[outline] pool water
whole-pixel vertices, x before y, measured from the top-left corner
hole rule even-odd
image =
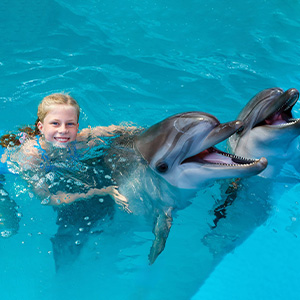
[[[139,126],[149,126],[175,113],[198,110],[212,113],[222,122],[234,120],[247,101],[259,91],[268,87],[299,88],[300,36],[300,2],[295,0],[245,1],[177,1],[39,0],[2,0],[0,4],[1,21],[0,72],[0,104],[1,130],[10,130],[35,122],[37,105],[45,95],[56,92],[68,92],[82,105],[80,127],[116,124],[129,121]],[[272,209],[263,224],[253,228],[253,232],[240,245],[223,257],[210,273],[200,250],[202,243],[199,233],[208,223],[201,218],[202,211],[210,208],[218,192],[218,185],[198,194],[191,206],[177,213],[165,250],[154,265],[147,265],[147,257],[152,238],[151,231],[140,229],[133,219],[125,217],[118,211],[120,223],[108,228],[105,234],[90,241],[72,268],[59,273],[55,272],[50,239],[56,231],[56,213],[50,208],[41,206],[23,181],[15,175],[7,174],[5,188],[19,205],[22,215],[18,234],[10,238],[1,238],[0,286],[2,299],[205,299],[299,299],[300,285],[298,273],[300,262],[298,255],[300,248],[299,179],[299,174],[291,168],[294,180],[287,182],[275,182],[270,196]],[[294,107],[295,116],[299,116],[299,104]]]

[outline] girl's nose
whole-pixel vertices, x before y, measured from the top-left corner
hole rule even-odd
[[[67,127],[63,124],[59,127],[59,132],[62,133],[67,133],[68,131]]]

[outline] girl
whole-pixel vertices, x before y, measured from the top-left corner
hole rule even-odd
[[[10,170],[20,174],[25,180],[31,184],[36,195],[44,205],[52,205],[57,212],[57,221],[58,229],[56,234],[51,238],[56,269],[57,270],[63,265],[68,265],[76,260],[84,243],[90,234],[102,231],[94,230],[95,225],[99,226],[99,222],[105,223],[114,217],[114,201],[129,212],[127,199],[119,193],[116,187],[111,184],[110,170],[98,169],[102,166],[97,165],[97,169],[85,162],[81,162],[79,154],[89,152],[95,144],[95,137],[109,137],[120,131],[124,132],[125,128],[118,126],[87,128],[79,132],[79,117],[80,109],[78,104],[73,98],[66,94],[52,94],[44,98],[38,106],[38,116],[34,130],[27,128],[20,138],[17,136],[5,137],[2,145],[9,145],[2,157],[2,161],[7,160]],[[12,146],[19,143],[18,148]]]
[[[16,145],[21,144],[20,150],[17,153],[17,158],[14,152],[10,156],[10,161],[18,161],[19,173],[30,173],[30,170],[41,174],[41,163],[45,166],[50,163],[49,160],[50,153],[54,148],[67,149],[59,153],[64,155],[68,152],[71,156],[77,149],[85,147],[88,149],[93,146],[93,141],[91,141],[91,137],[101,136],[106,137],[112,136],[116,132],[125,128],[118,126],[87,128],[79,132],[79,119],[80,109],[78,103],[70,96],[66,94],[52,94],[44,98],[39,105],[37,114],[38,118],[35,124],[35,129],[26,128],[20,139],[14,137]],[[54,194],[50,192],[47,185],[42,185],[34,184],[33,187],[38,197],[42,199],[42,204],[56,206],[64,204],[69,204],[75,201],[87,199],[96,196],[103,196],[108,195],[112,197],[116,203],[121,205],[127,210],[127,203],[126,198],[119,193],[115,186],[110,186],[105,188],[91,187],[84,193],[67,193],[60,191]],[[4,154],[2,161],[6,158]]]

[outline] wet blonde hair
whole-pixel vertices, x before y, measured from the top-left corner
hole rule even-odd
[[[37,113],[38,119],[37,123],[39,121],[43,123],[46,116],[51,109],[52,104],[53,105],[69,105],[74,107],[76,111],[77,115],[77,121],[78,123],[80,112],[80,108],[76,100],[69,95],[67,94],[60,93],[56,93],[47,96],[43,98],[38,107],[38,111]]]

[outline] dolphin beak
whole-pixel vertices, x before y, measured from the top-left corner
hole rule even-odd
[[[205,149],[206,148],[215,145],[223,141],[232,135],[242,127],[243,127],[243,122],[239,120],[235,120],[237,121],[233,121],[221,124],[214,128],[208,135],[205,139],[205,140],[203,144]]]

